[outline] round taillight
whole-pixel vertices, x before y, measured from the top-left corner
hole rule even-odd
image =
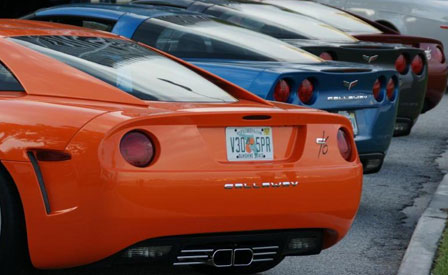
[[[353,152],[352,143],[346,131],[342,129],[339,129],[338,132],[337,138],[339,150],[343,158],[347,161],[351,161]]]
[[[374,98],[378,101],[381,101],[382,99],[381,87],[381,83],[380,79],[377,79],[374,84],[372,90]]]
[[[277,83],[277,84],[274,91],[274,96],[273,96],[275,101],[283,102],[287,102],[290,96],[290,87],[288,83],[283,79]]]
[[[413,60],[411,64],[412,70],[416,75],[418,75],[422,74],[424,67],[424,65],[422,57],[420,55],[416,55]]]
[[[408,64],[406,57],[402,54],[396,59],[395,63],[395,67],[397,71],[401,74],[405,74],[407,71]]]
[[[445,60],[443,52],[441,49],[442,48],[436,47],[433,53],[432,54],[432,58],[438,62],[440,63],[444,63]]]
[[[139,167],[145,167],[149,165],[152,160],[154,156],[154,146],[151,140],[147,135],[142,132],[138,131],[131,131],[124,135],[120,143],[120,151],[124,159],[129,163],[134,166]]]
[[[395,81],[392,77],[388,82],[386,87],[386,91],[387,97],[390,101],[393,101],[395,98],[395,92],[396,86]]]
[[[333,57],[330,53],[326,52],[322,52],[319,56],[321,56],[319,57],[325,60],[331,61],[335,59]]]
[[[312,82],[310,80],[306,79],[304,80],[303,80],[298,90],[298,96],[301,102],[305,103],[306,104],[310,104],[313,98],[314,90],[314,86]]]

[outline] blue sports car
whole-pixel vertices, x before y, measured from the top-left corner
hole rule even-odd
[[[395,69],[399,72],[400,88],[400,95],[395,132],[395,136],[409,135],[422,110],[427,89],[428,70],[426,56],[423,50],[400,44],[391,44],[362,42],[340,30],[314,18],[301,14],[291,5],[285,6],[277,0],[272,0],[269,5],[262,0],[136,0],[131,3],[137,6],[151,5],[175,7],[214,16],[230,23],[280,39],[288,43],[328,60],[333,60],[372,64],[391,69]]]
[[[40,10],[25,17],[28,19],[49,21],[75,25],[113,32],[144,43],[186,60],[242,87],[266,99],[327,110],[339,113],[349,118],[353,126],[358,149],[366,174],[379,171],[391,140],[397,111],[398,93],[398,76],[394,70],[386,70],[373,66],[339,62],[327,62],[313,55],[274,38],[233,25],[211,16],[167,7],[134,7],[127,5],[99,5],[80,4],[60,6]],[[327,138],[323,132],[322,138]]]

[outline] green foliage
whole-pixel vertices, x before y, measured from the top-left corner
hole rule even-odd
[[[444,232],[440,246],[438,251],[438,255],[434,265],[433,274],[436,275],[447,275],[448,273],[448,227],[447,227]]]

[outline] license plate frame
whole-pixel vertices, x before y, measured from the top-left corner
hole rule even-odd
[[[351,111],[338,111],[338,114],[342,115],[349,119],[352,125],[353,131],[355,136],[358,135],[358,130],[359,132],[357,121],[355,112]]]
[[[227,160],[232,162],[255,161],[270,161],[274,160],[274,148],[272,127],[264,126],[260,126],[258,127],[226,127],[225,134]]]

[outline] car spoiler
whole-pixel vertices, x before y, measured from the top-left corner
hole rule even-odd
[[[437,44],[443,51],[443,45],[441,41],[435,39],[423,37],[411,36],[404,35],[398,34],[383,34],[379,35],[375,34],[362,34],[358,35],[354,35],[357,39],[370,41],[375,42],[381,42],[403,44],[412,44],[415,47],[419,47],[414,45],[421,43],[428,43]]]

